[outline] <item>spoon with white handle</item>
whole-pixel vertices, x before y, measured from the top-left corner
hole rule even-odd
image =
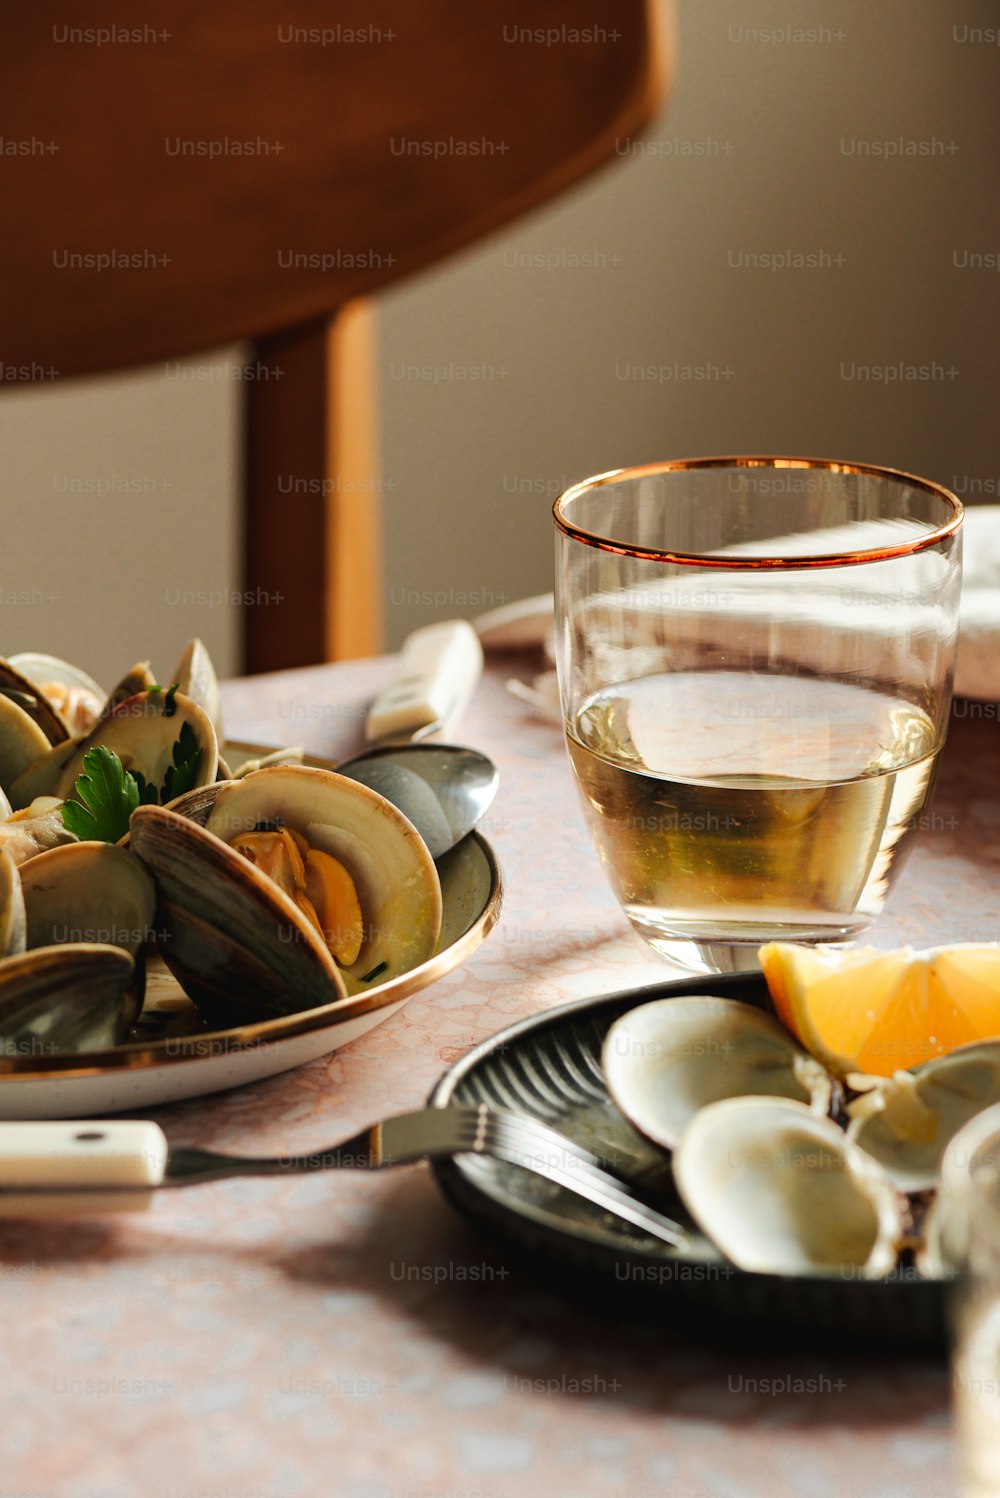
[[[462,619],[429,625],[411,634],[404,643],[392,681],[375,699],[366,721],[366,735],[372,747],[338,765],[337,772],[370,787],[395,805],[416,827],[436,860],[474,829],[493,801],[499,778],[495,764],[479,751],[454,745],[413,742],[439,732],[449,733],[469,703],[482,673],[483,651],[473,627]]]

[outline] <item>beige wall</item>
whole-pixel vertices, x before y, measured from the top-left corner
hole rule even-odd
[[[557,206],[380,299],[388,642],[429,618],[470,613],[550,586],[549,502],[565,481],[624,463],[718,451],[781,451],[844,456],[902,466],[955,486],[969,499],[1000,499],[996,423],[1000,275],[970,257],[999,257],[997,48],[975,30],[1000,26],[994,7],[976,0],[841,0],[835,4],[681,0],[679,78],[668,112],[640,145]],[[7,534],[0,550],[0,650],[34,646],[72,655],[105,678],[142,652],[166,669],[187,633],[201,632],[227,671],[235,665],[235,610],[210,595],[237,588],[233,511],[239,387],[235,360],[201,366],[213,380],[155,372],[0,398],[0,459]],[[812,266],[765,269],[748,258],[788,253],[815,257]]]

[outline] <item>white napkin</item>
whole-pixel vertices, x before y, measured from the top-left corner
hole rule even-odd
[[[956,668],[955,691],[958,696],[1000,702],[1000,506],[978,506],[965,510],[963,578],[960,611],[960,634]],[[484,615],[473,621],[485,650],[496,651],[543,648],[551,660],[553,653],[553,595],[545,594],[521,600]],[[874,640],[880,638],[884,615],[876,604],[871,611],[870,626]],[[774,590],[768,596],[768,615],[773,618],[780,609],[781,592]],[[852,616],[852,626],[865,628],[865,605],[859,604],[859,612]],[[821,584],[816,574],[810,573],[808,586],[815,591]],[[678,586],[676,581],[664,584],[665,589]],[[804,587],[806,574],[788,574],[802,577]]]

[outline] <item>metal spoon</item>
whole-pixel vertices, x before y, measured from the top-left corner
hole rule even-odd
[[[494,763],[480,751],[449,744],[398,744],[370,748],[338,765],[337,772],[366,785],[393,803],[416,826],[435,860],[451,849],[478,824],[496,795],[500,775]]]

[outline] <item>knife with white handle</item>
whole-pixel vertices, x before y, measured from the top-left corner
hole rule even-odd
[[[390,683],[376,696],[366,720],[365,735],[369,743],[410,742],[440,731],[447,739],[471,700],[483,669],[483,653],[478,635],[466,620],[449,620],[425,626],[410,634],[404,642]]]

